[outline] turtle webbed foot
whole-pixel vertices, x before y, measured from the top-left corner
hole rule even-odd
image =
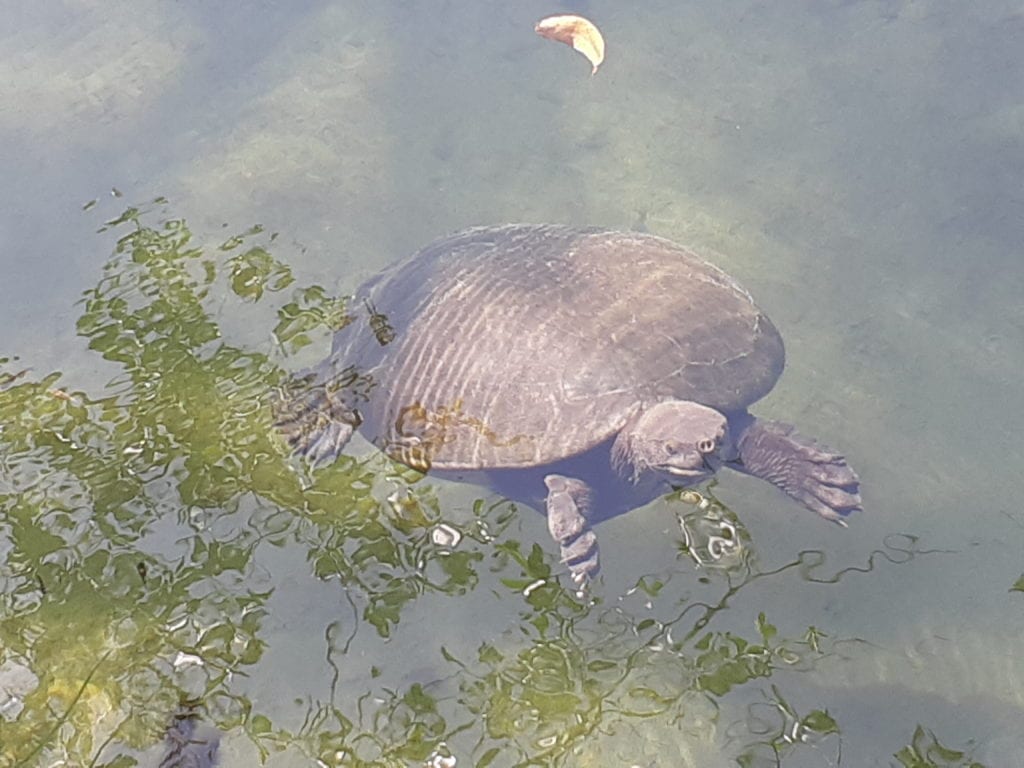
[[[572,579],[581,592],[599,572],[599,550],[597,538],[589,523],[591,491],[587,484],[577,479],[553,474],[545,477],[545,483],[548,489],[546,508],[549,531],[561,548],[561,561],[567,565]]]
[[[740,464],[736,468],[771,482],[808,508],[823,517],[844,526],[844,518],[862,509],[858,475],[847,463],[844,457],[811,439],[799,435],[791,425],[771,421],[755,420],[744,432],[738,442]]]
[[[281,393],[274,407],[275,424],[287,443],[294,453],[305,458],[313,467],[330,462],[337,458],[359,424],[359,415],[339,400],[337,395],[328,391],[322,384],[297,393]]]

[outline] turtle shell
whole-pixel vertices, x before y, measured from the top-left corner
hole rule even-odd
[[[772,389],[784,366],[783,343],[775,327],[733,279],[683,246],[647,234],[549,225],[511,225],[470,229],[435,242],[369,281],[354,298],[357,320],[337,333],[325,373],[350,391],[348,400],[362,418],[361,431],[390,456],[417,468],[476,469],[538,466],[579,454],[613,437],[641,407],[668,399],[693,400],[725,412],[742,410]]]

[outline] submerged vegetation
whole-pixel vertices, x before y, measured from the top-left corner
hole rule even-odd
[[[479,499],[457,520],[418,474],[383,460],[346,457],[314,474],[290,460],[273,433],[267,395],[287,381],[283,359],[348,323],[347,305],[319,286],[301,287],[289,266],[272,255],[274,237],[255,228],[212,247],[198,244],[184,221],[133,207],[103,226],[118,238],[97,286],[84,295],[77,331],[119,372],[100,395],[81,391],[59,373],[37,376],[18,358],[0,359],[0,766],[156,764],[169,726],[201,720],[227,737],[221,756],[287,754],[299,765],[344,766],[474,765],[479,766],[650,764],[695,765],[725,749],[742,766],[782,765],[795,750],[840,754],[841,725],[824,707],[798,712],[786,702],[776,674],[812,669],[835,652],[838,643],[813,626],[786,637],[761,613],[746,633],[714,624],[742,588],[794,569],[813,581],[820,564],[812,552],[781,568],[761,572],[739,521],[712,496],[682,495],[682,554],[707,569],[697,588],[666,602],[669,580],[645,575],[618,604],[582,599],[560,585],[551,553],[517,538],[517,509],[507,501]],[[321,663],[329,692],[321,698],[304,689],[263,691],[271,636],[286,645],[275,622],[273,552],[298,554],[310,584],[334,583],[356,619],[343,621],[326,609],[320,622],[327,651]],[[359,667],[351,649],[356,638],[398,667],[387,651],[409,609],[427,597],[465,598],[487,589],[482,598],[504,600],[515,626],[488,633],[472,653],[452,648],[443,627],[418,627],[419,640],[433,646],[437,664],[428,672]],[[267,351],[231,341],[222,324],[269,305],[276,317]],[[902,766],[961,765],[922,730],[896,757]],[[721,718],[730,694],[752,684],[765,697],[742,728]]]

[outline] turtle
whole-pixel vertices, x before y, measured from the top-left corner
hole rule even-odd
[[[574,583],[584,589],[601,567],[595,523],[644,505],[666,490],[702,483],[723,466],[766,480],[821,517],[844,526],[846,518],[862,509],[859,478],[842,454],[798,433],[792,425],[753,416],[747,408],[771,391],[785,367],[784,345],[778,330],[741,285],[691,249],[652,234],[552,224],[509,224],[470,228],[435,241],[364,283],[348,306],[356,308],[350,322],[334,335],[330,354],[319,365],[295,376],[301,385],[279,400],[275,423],[293,450],[317,466],[337,458],[356,428],[389,457],[415,469],[469,482],[485,481],[503,495],[528,501],[546,512],[548,527]]]

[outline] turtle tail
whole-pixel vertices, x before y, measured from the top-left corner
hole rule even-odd
[[[314,371],[298,375],[279,391],[273,405],[274,423],[294,453],[307,459],[314,466],[332,462],[338,457],[354,431],[362,421],[358,413],[344,402],[341,391],[320,380],[318,374]]]

